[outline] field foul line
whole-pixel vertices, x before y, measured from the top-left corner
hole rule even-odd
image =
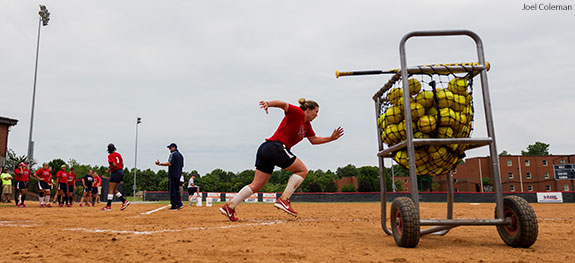
[[[141,215],[146,215],[151,214],[166,208],[171,206],[172,205],[168,205],[161,207],[147,212],[141,213]]]
[[[151,235],[159,233],[177,232],[188,231],[204,230],[219,229],[227,229],[240,227],[251,226],[266,226],[280,224],[285,223],[288,221],[280,220],[270,222],[252,223],[237,225],[238,224],[212,227],[198,227],[179,229],[169,229],[153,231],[132,231],[122,230],[100,229],[77,228],[63,229],[69,231],[79,231],[95,233],[117,233],[124,234],[147,235]]]

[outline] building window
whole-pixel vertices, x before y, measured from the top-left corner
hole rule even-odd
[[[532,176],[530,172],[527,172],[526,175],[526,179],[532,179]]]
[[[569,185],[565,185],[563,186],[564,190],[565,191],[569,191]]]
[[[407,184],[408,183],[408,179],[404,179],[404,183]]]
[[[548,164],[547,160],[543,160],[542,163],[543,161],[543,166],[547,166]]]
[[[528,185],[528,191],[532,192],[533,190],[533,185]]]
[[[453,181],[453,183],[457,183],[458,182],[457,178],[454,178]]]
[[[510,190],[511,192],[515,192],[515,186],[514,185],[510,185]]]
[[[525,160],[525,166],[530,166],[530,161],[529,160]]]
[[[507,166],[512,166],[512,161],[511,160],[507,160]]]
[[[551,191],[551,185],[546,185],[546,191]]]
[[[565,160],[560,160],[560,164],[565,164]]]
[[[508,175],[508,179],[514,179],[514,176],[512,172],[511,171]]]
[[[550,172],[544,172],[544,177],[545,179],[549,179],[550,178],[549,173]]]
[[[456,188],[455,187],[454,192],[459,192],[458,188]]]

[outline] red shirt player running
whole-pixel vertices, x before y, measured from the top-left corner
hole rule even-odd
[[[227,217],[230,221],[237,221],[238,219],[235,215],[235,208],[244,200],[264,187],[271,175],[275,166],[278,166],[293,173],[281,197],[276,200],[275,207],[293,216],[297,217],[297,213],[291,206],[289,199],[308,174],[308,170],[304,163],[290,151],[292,147],[306,137],[311,144],[322,144],[336,140],[342,136],[344,131],[341,127],[336,128],[329,137],[317,137],[311,126],[311,122],[317,117],[319,109],[319,105],[314,101],[302,99],[298,101],[300,105],[299,107],[277,100],[268,102],[260,101],[260,108],[264,109],[267,115],[269,107],[274,107],[282,109],[285,115],[274,135],[266,140],[258,149],[256,157],[256,170],[252,183],[243,187],[231,201],[227,203],[219,209],[221,213]]]
[[[50,197],[51,193],[50,193],[52,182],[52,175],[49,169],[48,163],[43,163],[43,168],[36,171],[33,175],[38,181],[38,186],[40,191],[39,196],[40,207],[51,207],[50,202]]]
[[[130,204],[122,195],[117,189],[117,185],[121,183],[124,175],[123,170],[123,160],[121,155],[117,152],[114,144],[110,143],[107,147],[108,155],[109,170],[111,175],[110,176],[107,199],[107,205],[100,210],[105,211],[111,211],[111,203],[113,199],[114,195],[122,202],[121,209],[122,211]]]

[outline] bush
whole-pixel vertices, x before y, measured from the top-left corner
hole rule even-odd
[[[346,184],[342,186],[340,191],[343,192],[356,192],[356,188],[355,185],[351,184]]]

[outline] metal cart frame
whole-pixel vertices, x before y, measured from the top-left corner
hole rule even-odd
[[[417,31],[408,33],[401,39],[399,48],[400,52],[401,66],[400,70],[384,71],[365,71],[336,73],[336,77],[350,75],[363,75],[395,73],[391,78],[374,96],[376,111],[376,120],[381,113],[384,93],[392,87],[395,82],[401,79],[402,83],[406,131],[406,140],[385,149],[382,140],[382,129],[378,128],[378,140],[379,150],[378,154],[381,192],[381,227],[386,234],[393,235],[397,244],[403,247],[415,247],[419,241],[421,235],[432,234],[445,235],[452,228],[464,225],[474,226],[491,225],[497,226],[499,234],[506,244],[516,247],[529,247],[536,241],[538,229],[536,217],[530,205],[523,199],[516,196],[503,198],[502,187],[493,121],[487,75],[489,65],[485,60],[482,40],[476,33],[466,30],[454,30],[452,31]],[[446,175],[447,187],[447,214],[446,219],[420,219],[419,195],[416,170],[415,151],[415,146],[430,145],[446,145],[449,144],[468,144],[468,149],[488,146],[491,159],[491,171],[493,175],[496,207],[495,212],[495,219],[453,219],[453,207],[454,197],[452,176],[451,172]],[[482,96],[488,137],[482,138],[439,138],[415,139],[413,133],[409,88],[408,78],[409,74],[434,74],[471,73],[470,78],[480,75]],[[405,46],[407,40],[416,37],[440,37],[442,36],[467,36],[475,41],[478,63],[419,66],[408,68]],[[384,158],[393,158],[393,152],[407,148],[409,166],[410,190],[410,197],[397,197],[392,203],[390,218],[392,229],[387,228],[386,217],[387,191],[386,187]],[[424,230],[420,230],[420,226],[433,226]]]

